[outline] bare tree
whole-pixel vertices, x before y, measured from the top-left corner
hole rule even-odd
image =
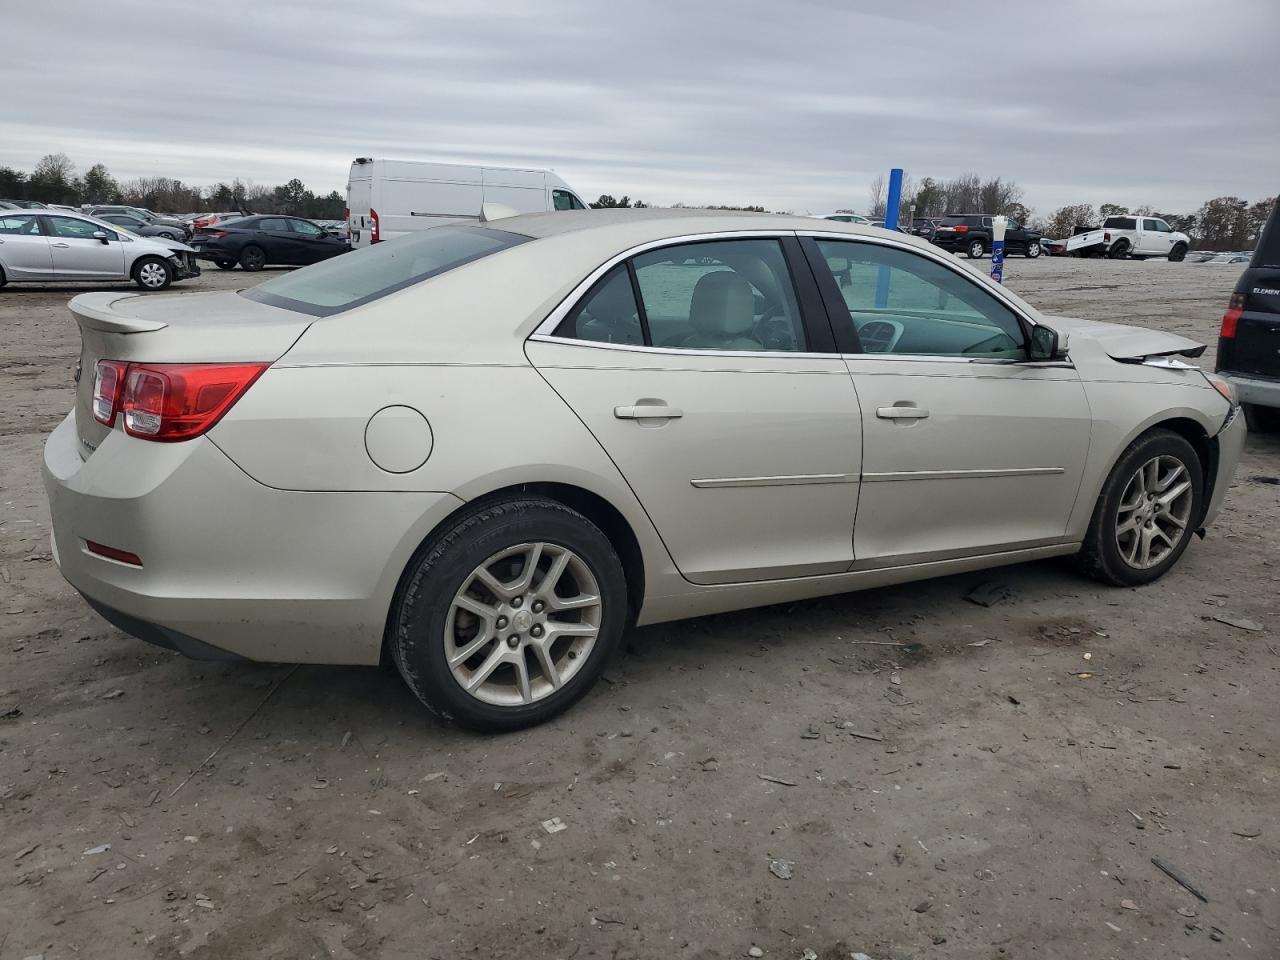
[[[1046,225],[1046,233],[1055,238],[1064,238],[1072,235],[1077,227],[1092,226],[1097,223],[1097,216],[1092,206],[1088,204],[1076,204],[1061,207],[1050,217]]]
[[[868,210],[868,215],[874,219],[884,218],[886,206],[886,177],[882,174],[876,177],[870,184],[869,193],[870,204]]]

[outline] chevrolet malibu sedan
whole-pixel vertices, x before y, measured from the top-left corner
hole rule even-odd
[[[628,211],[540,214],[429,229],[238,290],[165,297],[88,293],[71,301],[83,341],[76,407],[48,438],[43,459],[56,558],[66,579],[106,618],[131,634],[195,657],[349,664],[393,661],[414,693],[438,715],[492,731],[536,724],[567,708],[593,685],[628,627],[1071,554],[1085,572],[1111,585],[1138,586],[1164,575],[1220,511],[1245,432],[1230,385],[1177,358],[1204,349],[1188,339],[1131,326],[1049,317],[925,241],[851,224],[738,213]]]

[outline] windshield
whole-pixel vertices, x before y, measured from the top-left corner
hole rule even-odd
[[[490,228],[466,225],[438,227],[339,256],[275,278],[241,293],[245,298],[315,316],[329,316],[367,303],[409,286],[529,240],[526,236]]]

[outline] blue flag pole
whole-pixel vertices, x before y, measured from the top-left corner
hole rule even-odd
[[[896,231],[897,227],[904,171],[900,168],[893,168],[890,172],[883,227],[887,230]],[[887,306],[890,281],[890,272],[887,266],[881,265],[878,271],[876,298],[876,306],[881,309]]]

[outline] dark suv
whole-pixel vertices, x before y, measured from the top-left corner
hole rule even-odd
[[[1258,431],[1280,431],[1280,205],[1278,201],[1263,230],[1249,264],[1241,274],[1222,320],[1215,369],[1232,382],[1243,405],[1249,428]]]
[[[973,215],[952,215],[944,217],[936,227],[930,240],[935,244],[952,252],[962,252],[971,258],[980,258],[992,250],[992,215]],[[1025,228],[1015,220],[1009,219],[1006,232],[1005,241],[1007,253],[1018,253],[1031,258],[1038,257],[1042,251],[1039,242],[1041,234]]]

